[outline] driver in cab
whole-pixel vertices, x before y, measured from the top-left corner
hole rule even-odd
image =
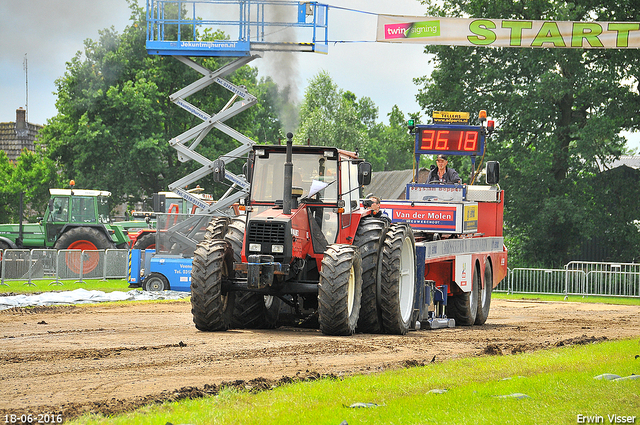
[[[430,171],[427,181],[429,183],[458,184],[461,184],[461,179],[456,171],[452,168],[447,167],[447,155],[439,154],[436,160],[437,166]]]

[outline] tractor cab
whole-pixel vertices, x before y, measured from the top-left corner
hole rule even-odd
[[[336,243],[344,243],[349,235],[342,231],[351,227],[358,219],[352,216],[359,206],[360,186],[370,181],[370,165],[357,157],[354,153],[334,148],[318,146],[291,146],[290,160],[287,156],[287,146],[254,146],[249,158],[251,188],[246,206],[247,214],[247,238],[243,254],[244,260],[252,255],[273,255],[278,261],[289,263],[293,257],[303,259],[308,255],[322,257],[327,246]],[[283,235],[274,240],[271,235]]]
[[[53,244],[63,228],[68,225],[85,225],[89,224],[100,225],[111,224],[108,201],[111,194],[107,191],[72,189],[50,189],[50,193],[51,197],[44,218],[43,223],[46,228],[47,243]]]
[[[254,146],[249,156],[247,173],[251,184],[248,198],[245,203],[247,214],[246,235],[242,253],[242,263],[256,263],[275,262],[281,265],[281,273],[287,274],[290,265],[297,269],[303,268],[308,258],[314,258],[318,266],[328,246],[335,243],[348,243],[353,237],[359,221],[365,210],[359,208],[360,187],[370,182],[371,169],[370,164],[359,158],[355,153],[329,147],[315,146],[293,146],[290,139],[286,145]]]

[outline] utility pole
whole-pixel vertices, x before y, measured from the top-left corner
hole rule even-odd
[[[28,110],[29,112],[28,105],[28,67],[27,54],[26,52],[24,57],[23,64],[23,68],[25,72],[25,122],[28,122]]]

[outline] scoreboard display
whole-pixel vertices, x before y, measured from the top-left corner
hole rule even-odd
[[[482,127],[469,126],[465,125],[430,125],[426,126],[417,126],[415,146],[415,154],[439,154],[462,155],[482,155],[484,151],[485,134]]]

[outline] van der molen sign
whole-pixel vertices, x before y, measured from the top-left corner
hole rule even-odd
[[[592,22],[480,19],[378,15],[377,35],[376,41],[385,42],[416,43],[438,45],[451,45],[480,47],[569,48],[614,49],[640,48],[640,22]]]

